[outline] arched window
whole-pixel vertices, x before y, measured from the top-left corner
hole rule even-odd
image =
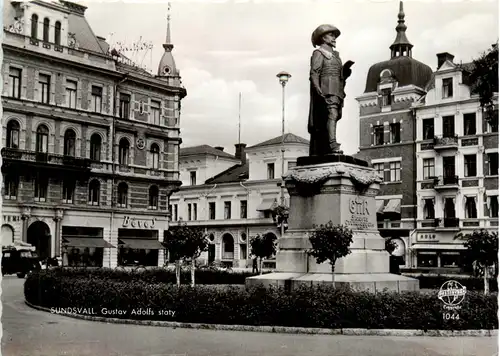
[[[45,18],[43,24],[43,41],[45,42],[49,42],[49,36],[50,24],[50,20],[47,18]]]
[[[158,208],[158,201],[159,191],[157,186],[151,186],[149,190],[149,208],[152,209],[157,210]]]
[[[38,35],[38,16],[35,14],[34,13],[31,17],[31,36],[32,38],[37,39]]]
[[[48,143],[49,131],[46,125],[41,124],[43,125],[38,126],[37,130],[36,139],[36,150],[37,152],[46,153],[48,152]]]
[[[121,207],[127,207],[128,189],[128,185],[124,182],[123,182],[118,185],[118,206]]]
[[[119,143],[119,164],[122,165],[128,165],[129,163],[129,149],[130,145],[128,140],[126,138],[122,138]]]
[[[100,193],[100,182],[96,179],[95,179],[90,182],[89,186],[89,190],[88,203],[91,205],[99,205]]]
[[[20,127],[18,122],[14,120],[12,120],[8,122],[7,127],[7,147],[16,149],[19,148],[19,139]]]
[[[65,133],[64,138],[64,155],[69,156],[75,156],[76,139],[76,135],[74,131],[72,129],[68,129]]]
[[[99,134],[95,133],[91,136],[90,145],[90,159],[96,161],[100,161],[101,149],[101,137]]]
[[[151,147],[150,151],[152,163],[152,168],[155,169],[159,169],[159,146],[156,144],[152,144]]]
[[[54,41],[56,45],[61,45],[61,24],[58,20],[55,24],[55,32]]]

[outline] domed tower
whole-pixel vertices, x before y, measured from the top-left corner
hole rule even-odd
[[[406,246],[410,246],[410,232],[416,228],[417,207],[416,202],[416,133],[415,120],[411,106],[425,94],[424,88],[431,78],[432,74],[431,68],[413,58],[413,46],[407,37],[403,1],[399,5],[398,22],[396,28],[396,38],[390,46],[390,59],[372,65],[368,71],[364,93],[356,98],[360,107],[360,145],[357,157],[369,161],[378,172],[383,176],[384,182],[377,197],[377,215],[379,231],[386,239],[394,239],[396,244],[402,246],[397,255],[391,257],[391,266],[405,265],[409,267],[410,262],[405,253]],[[397,270],[391,270],[392,274]]]

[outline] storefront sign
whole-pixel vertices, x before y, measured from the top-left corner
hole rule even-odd
[[[437,237],[436,238],[436,234],[418,234],[417,237],[417,241],[430,241],[428,240],[436,241]]]
[[[124,219],[122,225],[123,227],[142,228],[155,228],[156,218],[152,218],[151,220],[141,220],[127,216],[124,216]]]
[[[345,221],[345,225],[349,226],[356,229],[361,229],[359,230],[374,228],[375,226],[370,220],[370,214],[368,206],[368,201],[363,199],[349,199],[349,212],[353,215],[351,215],[350,219]]]
[[[14,222],[21,221],[21,217],[20,216],[12,215],[4,215],[3,217],[3,221],[6,222]]]

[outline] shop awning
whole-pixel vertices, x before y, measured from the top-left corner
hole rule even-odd
[[[102,238],[90,237],[67,237],[63,236],[62,244],[67,246],[74,247],[105,248],[114,248],[114,246],[109,243]]]
[[[411,249],[418,250],[465,250],[466,248],[461,244],[414,244]]]
[[[399,199],[390,199],[388,203],[385,206],[383,213],[389,213],[400,214],[401,210],[401,200]]]
[[[134,249],[165,249],[165,248],[158,240],[154,239],[150,239],[128,238],[119,238],[119,246],[122,247]]]
[[[256,210],[259,211],[267,211],[271,210],[276,206],[277,202],[278,201],[274,198],[270,199],[263,199],[263,200]]]
[[[379,214],[383,214],[384,206],[384,200],[382,199],[378,199],[380,200],[376,200],[376,213]]]

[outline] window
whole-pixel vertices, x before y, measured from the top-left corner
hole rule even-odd
[[[77,94],[77,82],[72,80],[67,80],[66,87],[66,105],[67,107],[75,109],[76,108]]]
[[[382,105],[383,107],[392,105],[391,104],[391,89],[383,89],[382,92]]]
[[[14,120],[10,120],[7,125],[7,140],[6,144],[8,148],[12,148],[16,149],[19,148],[19,139],[20,127],[18,122]]]
[[[123,182],[118,185],[118,207],[127,207],[128,197],[128,185],[124,182]]]
[[[169,205],[169,211],[171,215],[171,220],[173,221],[177,221],[178,217],[178,208],[177,204],[172,204],[174,205]]]
[[[50,20],[47,18],[45,18],[43,24],[43,41],[45,42],[49,42],[49,36],[50,24]]]
[[[215,220],[216,216],[216,206],[215,202],[209,202],[209,219],[211,220]]]
[[[473,197],[469,196],[470,197],[466,197],[465,210],[465,217],[469,219],[473,219],[477,218],[477,212],[475,199],[477,198]]]
[[[9,200],[16,200],[17,198],[17,194],[19,182],[19,179],[17,175],[13,174],[9,174],[5,176],[4,183],[4,191],[3,193],[4,199]]]
[[[174,212],[173,210],[174,216],[174,221],[177,221],[178,219],[178,205],[176,204],[174,204],[173,209],[174,207]]]
[[[128,165],[129,163],[129,149],[130,145],[128,140],[126,138],[122,138],[120,141],[119,146],[119,164],[122,165]]]
[[[432,118],[428,118],[430,119],[424,119],[422,120],[423,124],[423,140],[426,140],[433,139],[435,135],[434,132],[434,119]]]
[[[21,96],[21,78],[22,70],[18,68],[9,67],[9,95],[14,98],[20,98]]]
[[[45,74],[39,74],[39,83],[40,89],[39,87],[40,93],[39,91],[40,97],[40,102],[47,104],[49,103],[50,93],[50,76]]]
[[[487,154],[488,164],[488,175],[498,175],[499,159],[498,152],[494,152],[496,153],[489,153]]]
[[[74,199],[75,185],[75,181],[71,179],[65,179],[63,182],[63,203],[72,204]]]
[[[433,199],[425,199],[424,204],[424,219],[433,219],[435,218],[435,214],[434,203]]]
[[[44,125],[40,125],[37,130],[36,143],[36,150],[37,152],[46,153],[48,152],[48,136],[49,132],[48,128]]]
[[[55,24],[55,32],[54,41],[56,45],[61,45],[61,24],[58,20]]]
[[[151,186],[149,190],[149,209],[157,210],[158,208],[159,189],[158,188],[157,186]]]
[[[40,176],[40,175],[35,178],[35,201],[44,202],[46,201],[47,195],[48,181],[46,176]]]
[[[130,95],[126,94],[120,93],[120,99],[119,114],[120,118],[127,119],[129,119],[130,113]]]
[[[429,158],[431,159],[423,159],[423,179],[428,179],[435,176],[435,162],[434,158]]]
[[[464,134],[465,136],[470,135],[475,135],[476,133],[476,117],[475,113],[470,113],[468,114],[464,114]]]
[[[400,181],[401,179],[401,162],[390,162],[390,181],[393,182]]]
[[[190,202],[188,205],[188,221],[191,221],[192,219],[192,205]]]
[[[382,178],[384,177],[384,163],[377,163],[373,164],[373,167]]]
[[[400,141],[400,123],[392,123],[394,124],[390,124],[390,142],[393,143],[399,143]]]
[[[76,136],[75,132],[73,130],[69,129],[65,131],[64,140],[64,155],[67,156],[75,156]]]
[[[193,220],[197,220],[197,203],[193,203]]]
[[[190,184],[192,185],[196,185],[196,171],[191,171],[190,174]]]
[[[444,211],[444,217],[447,218],[454,218],[456,217],[455,210],[455,205],[454,198],[445,198]]]
[[[160,125],[160,102],[155,101],[151,101],[151,107],[150,105],[151,115],[151,123],[155,125]]]
[[[455,119],[454,116],[445,116],[442,118],[443,124],[443,137],[453,137],[455,136],[454,119]]]
[[[226,201],[225,203],[224,201],[224,219],[231,219],[231,202]]]
[[[296,168],[296,162],[288,161],[287,164],[288,170],[290,170],[294,168],[295,166]]]
[[[453,156],[447,156],[443,157],[444,177],[455,177],[455,157]]]
[[[275,168],[274,163],[268,163],[267,166],[267,179],[274,179],[275,177]]]
[[[89,190],[88,203],[91,205],[99,205],[100,193],[100,182],[95,179],[90,182],[89,186]]]
[[[240,200],[240,218],[242,219],[246,219],[247,217],[247,202],[246,200],[242,200],[241,202]]]
[[[443,92],[442,98],[449,98],[453,97],[453,78],[446,78],[442,80]]]
[[[460,252],[452,251],[445,251],[441,252],[440,257],[441,267],[460,267],[461,263],[460,262]]]
[[[159,169],[159,146],[156,144],[152,144],[151,146],[150,153],[152,161],[152,168],[155,169]]]
[[[101,149],[101,137],[99,134],[95,133],[91,136],[90,145],[90,159],[96,161],[100,161]]]
[[[498,131],[498,119],[499,113],[498,115],[498,110],[494,110],[494,111],[488,114],[489,113],[484,114],[486,115],[487,127],[487,131],[490,133],[497,133]]]
[[[498,196],[489,196],[490,202],[489,210],[489,214],[490,218],[498,218],[499,205],[498,202]]]
[[[374,126],[374,145],[383,145],[384,143],[384,129],[383,125],[378,125],[380,126]]]
[[[31,17],[31,36],[33,39],[37,39],[38,37],[38,16],[35,14],[34,13]]]
[[[102,109],[102,87],[96,86],[92,86],[91,93],[91,108],[94,111],[92,112],[101,113]]]
[[[477,174],[477,157],[474,153],[473,155],[464,155],[465,167],[465,177],[475,177]]]
[[[438,258],[436,252],[430,251],[428,252],[418,252],[417,255],[417,267],[422,267],[426,268],[433,267],[437,267],[438,265]]]

